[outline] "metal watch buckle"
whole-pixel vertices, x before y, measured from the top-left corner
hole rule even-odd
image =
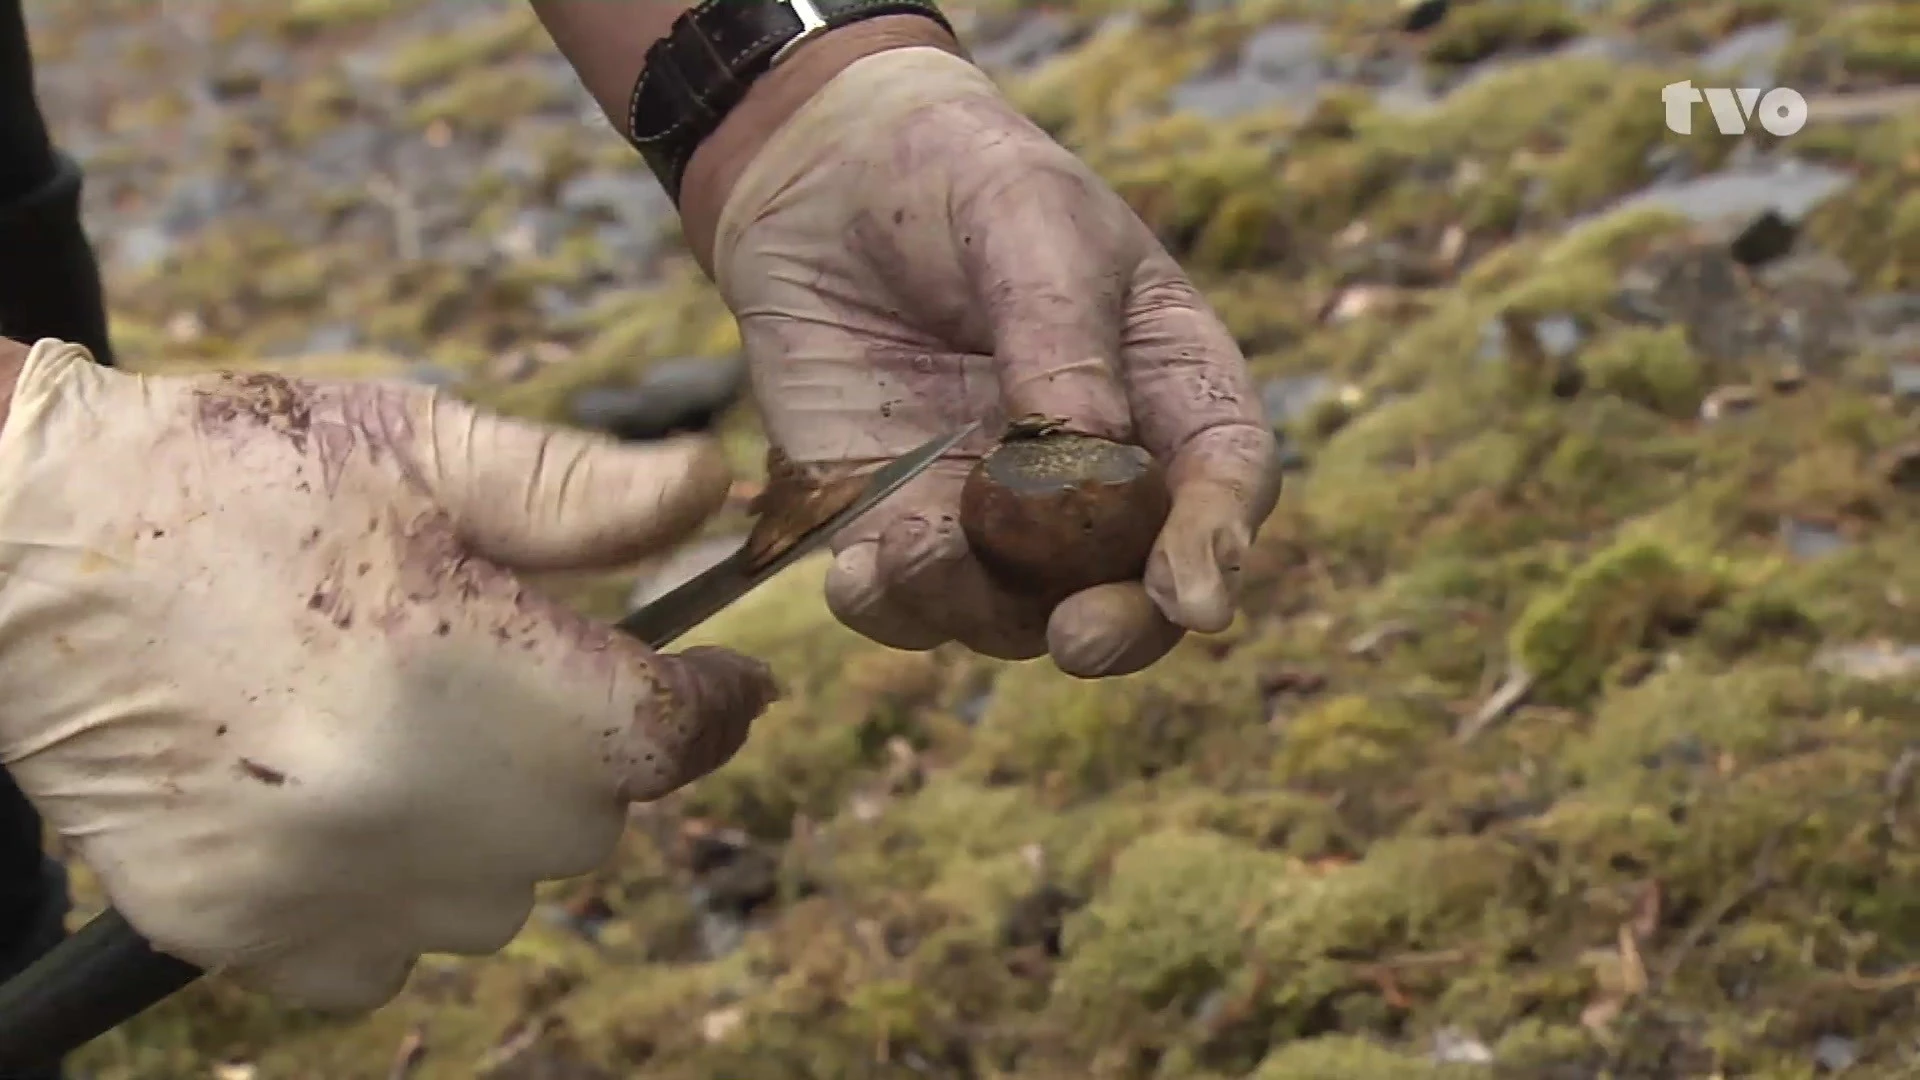
[[[826,19],[812,0],[780,0],[781,4],[791,9],[802,25],[802,31],[778,49],[771,58],[769,66],[777,66],[799,45],[814,36],[829,29]]]

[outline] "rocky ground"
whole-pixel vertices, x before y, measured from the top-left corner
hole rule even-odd
[[[1136,678],[1082,685],[1040,667],[884,651],[834,627],[819,598],[820,566],[801,566],[703,633],[771,659],[793,688],[734,765],[669,802],[640,809],[618,863],[594,879],[562,884],[504,957],[427,963],[400,1003],[350,1026],[283,1013],[220,987],[202,987],[89,1050],[82,1077],[447,1078],[1294,1080],[1903,1077],[1920,1073],[1920,454],[1920,11],[1910,0],[1486,0],[1411,8],[1356,0],[1004,3],[962,10],[969,39],[1025,108],[1109,176],[1200,278],[1258,370],[1294,472],[1251,566],[1251,612]],[[230,364],[425,379],[506,409],[558,419],[663,360],[730,363],[735,331],[674,238],[669,209],[516,3],[475,0],[99,0],[32,5],[48,106],[91,173],[89,212],[111,272],[117,333],[132,364],[151,370]],[[1787,138],[1666,132],[1658,87],[1687,75],[1706,85],[1792,85],[1813,101],[1810,126]],[[744,472],[758,467],[759,439],[745,409],[726,428]],[[633,576],[578,587],[581,602],[615,607]]]

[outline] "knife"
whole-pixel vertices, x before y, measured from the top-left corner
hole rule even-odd
[[[156,951],[115,909],[108,909],[0,987],[0,1075],[53,1066],[68,1054],[196,981],[205,973],[192,964]],[[933,465],[974,431],[978,424],[938,437],[871,473],[855,498],[771,551],[759,551],[751,540],[735,553],[621,620],[617,628],[657,648],[665,646],[829,541],[831,537]]]

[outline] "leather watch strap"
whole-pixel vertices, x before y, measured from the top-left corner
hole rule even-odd
[[[753,81],[768,70],[780,54],[807,36],[870,18],[914,13],[934,19],[951,33],[951,26],[931,0],[706,0],[677,17],[668,35],[650,48],[630,100],[625,133],[677,204],[686,168],[695,151],[745,95]]]

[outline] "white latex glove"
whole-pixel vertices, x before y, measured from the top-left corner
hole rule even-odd
[[[526,589],[512,571],[614,566],[681,539],[722,502],[729,478],[720,453],[707,438],[641,448],[488,416],[416,386],[290,382],[275,376],[139,377],[95,367],[78,346],[42,340],[26,359],[0,443],[0,759],[74,852],[98,873],[111,900],[156,947],[294,1003],[343,1012],[372,1008],[392,997],[422,952],[487,954],[505,945],[528,917],[535,882],[588,872],[611,853],[630,801],[657,798],[730,758],[774,690],[762,664],[718,649],[663,657]]]
[[[952,639],[989,655],[1020,660],[1048,653],[1068,673],[1092,677],[1136,671],[1166,653],[1186,631],[1220,632],[1233,617],[1241,557],[1277,499],[1280,478],[1274,440],[1236,343],[1185,275],[1130,208],[1082,162],[1023,117],[975,66],[938,48],[905,48],[869,56],[848,66],[774,133],[733,184],[714,237],[715,281],[740,322],[769,436],[796,463],[830,473],[891,458],[970,419],[984,420],[980,437],[838,537],[827,602],[846,625],[898,649],[927,649]],[[1104,585],[1078,593],[1050,609],[1021,590],[1003,588],[971,554],[958,521],[958,493],[967,469],[1011,418],[1031,413],[1066,418],[1070,429],[1141,444],[1166,464],[1174,504],[1141,581]]]

